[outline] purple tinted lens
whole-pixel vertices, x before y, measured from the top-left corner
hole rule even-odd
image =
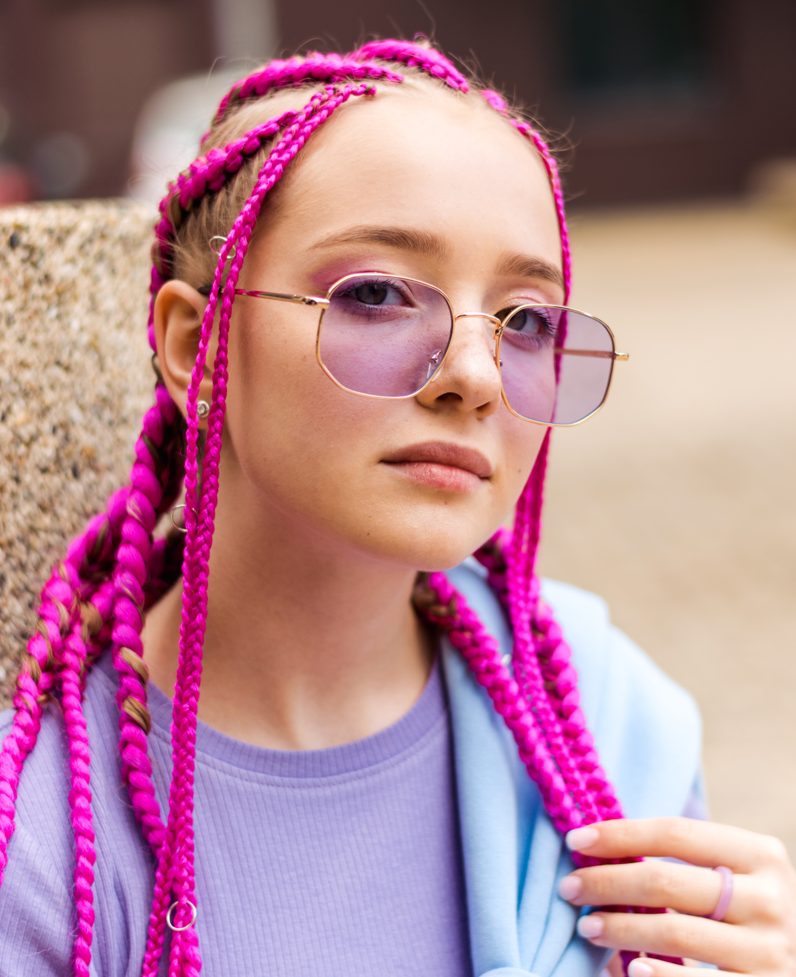
[[[607,327],[597,319],[576,311],[543,306],[531,306],[517,309],[507,322],[501,337],[500,350],[503,384],[506,397],[513,410],[529,419],[546,423],[571,424],[584,419],[601,405],[606,395],[613,367],[613,339]]]
[[[452,329],[452,318],[449,306],[443,295],[431,287],[409,280],[377,274],[347,278],[335,288],[321,322],[319,341],[320,358],[327,371],[343,386],[356,392],[389,397],[408,396],[418,392],[437,369],[448,347]]]

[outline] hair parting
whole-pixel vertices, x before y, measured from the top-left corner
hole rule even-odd
[[[73,948],[73,974],[89,975],[94,918],[93,893],[95,852],[91,802],[89,731],[83,704],[87,672],[98,655],[109,654],[116,672],[120,770],[134,814],[155,861],[155,882],[141,977],[157,977],[170,929],[168,977],[199,977],[201,962],[196,917],[194,790],[197,717],[208,601],[209,559],[213,538],[228,377],[228,343],[234,292],[261,209],[307,141],[342,105],[410,78],[483,100],[535,148],[546,169],[558,219],[566,305],[571,284],[571,255],[561,184],[555,160],[539,130],[516,116],[502,94],[467,79],[449,59],[425,43],[376,39],[345,55],[316,52],[267,64],[233,86],[223,98],[201,143],[201,155],[174,180],[160,204],[152,252],[148,337],[155,351],[154,308],[157,293],[189,257],[196,260],[189,279],[212,261],[202,287],[212,277],[188,391],[185,422],[157,370],[153,404],[143,417],[129,478],[72,543],[41,591],[36,628],[28,642],[16,686],[12,726],[0,749],[0,882],[7,863],[22,768],[38,737],[47,700],[60,700],[67,737],[70,817],[75,849],[74,882],[76,925]],[[577,676],[564,635],[541,597],[536,567],[549,439],[549,430],[517,505],[513,529],[499,531],[476,552],[515,637],[510,666],[466,600],[441,573],[420,574],[413,598],[419,614],[446,634],[506,724],[554,826],[562,833],[589,822],[622,816],[621,806],[603,769],[580,705]],[[178,661],[172,711],[172,767],[165,821],[156,796],[147,739],[151,724],[147,704],[147,674],[141,637],[144,613],[181,576],[184,585]],[[203,441],[196,406],[214,331],[218,337],[212,371],[212,398]],[[155,539],[156,526],[183,489],[186,532]],[[306,104],[265,119],[271,94],[290,89],[307,90]],[[217,256],[205,253],[209,236],[224,238]],[[246,130],[249,109],[258,113],[256,124]],[[575,855],[579,865],[596,861]],[[624,954],[625,967],[637,955]]]

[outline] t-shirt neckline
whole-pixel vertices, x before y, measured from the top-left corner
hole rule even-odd
[[[321,749],[303,750],[287,750],[262,747],[231,737],[200,721],[197,725],[197,762],[221,763],[277,777],[292,778],[321,778],[353,773],[394,761],[413,749],[439,725],[448,713],[447,696],[440,663],[441,651],[439,647],[435,652],[428,677],[421,693],[406,713],[393,723],[378,732],[351,742]],[[170,744],[172,700],[162,689],[150,682],[148,686],[148,707],[152,722],[150,736]],[[110,653],[100,658],[99,670],[115,687],[117,680]]]

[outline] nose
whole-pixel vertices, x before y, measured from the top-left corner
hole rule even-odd
[[[475,411],[481,416],[487,416],[499,409],[501,398],[501,382],[500,371],[495,357],[496,335],[501,322],[498,318],[481,312],[456,314],[451,340],[439,371],[416,396],[421,405],[429,407],[446,407],[462,412]],[[430,373],[438,363],[430,363]]]

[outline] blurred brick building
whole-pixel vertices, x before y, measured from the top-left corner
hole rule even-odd
[[[445,49],[467,60],[476,51],[480,69],[517,98],[575,147],[568,196],[595,204],[730,194],[741,189],[759,160],[796,154],[796,57],[796,4],[791,0],[644,0],[493,0],[490,4],[453,0],[373,0],[364,8],[353,0],[302,0],[127,0],[7,0],[0,8],[0,166],[26,171],[35,195],[53,197],[121,194],[126,190],[133,124],[145,100],[164,83],[186,74],[205,71],[217,59],[253,60],[329,44],[345,47],[370,35],[431,33]]]

